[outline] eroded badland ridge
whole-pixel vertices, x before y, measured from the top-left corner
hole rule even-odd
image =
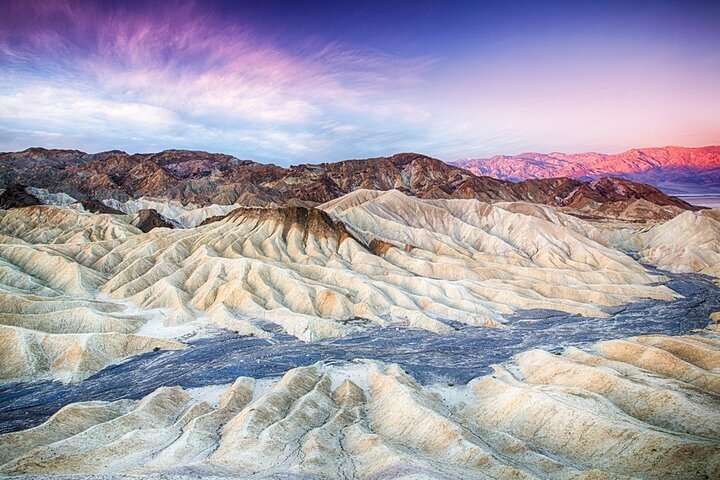
[[[720,339],[717,335],[720,305],[720,211],[693,206],[654,187],[618,177],[584,181],[567,178],[535,179],[516,183],[491,178],[417,154],[282,168],[218,154],[173,150],[147,155],[33,149],[0,155],[0,405],[8,414],[0,429],[0,474],[36,478],[46,475],[259,478],[552,478],[565,479],[680,478],[706,479],[720,476]],[[483,370],[463,373],[462,386],[451,376],[428,375],[423,383],[410,372],[434,372],[450,344]],[[362,353],[342,360],[317,354],[344,349]],[[523,334],[549,339],[523,348]],[[511,353],[492,362],[491,352],[502,349]],[[573,325],[594,325],[593,336]],[[133,375],[137,365],[153,375]]]

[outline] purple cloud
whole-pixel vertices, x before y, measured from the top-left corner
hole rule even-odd
[[[91,149],[123,148],[133,151],[163,148],[200,148],[278,162],[329,160],[415,150],[449,159],[533,150],[618,150],[641,145],[714,143],[720,141],[715,108],[720,100],[720,60],[710,45],[719,33],[705,25],[713,15],[635,11],[633,6],[617,18],[587,6],[596,21],[589,29],[585,10],[570,8],[543,11],[460,2],[451,6],[394,3],[345,9],[329,3],[263,2],[259,5],[220,1],[155,3],[142,1],[8,0],[0,4],[0,136],[5,150],[37,145]]]

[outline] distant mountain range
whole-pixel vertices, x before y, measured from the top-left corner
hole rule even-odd
[[[404,153],[386,157],[294,166],[287,168],[240,159],[227,155],[195,151],[169,150],[153,154],[133,154],[117,151],[89,154],[74,150],[52,150],[33,148],[20,152],[0,154],[0,188],[8,188],[9,204],[16,203],[23,191],[9,188],[18,184],[67,194],[85,203],[112,200],[123,201],[145,197],[204,205],[280,206],[285,205],[313,206],[361,189],[386,191],[395,189],[416,197],[430,199],[474,199],[487,202],[508,201],[532,202],[570,209],[577,213],[635,219],[669,219],[682,211],[696,208],[653,187],[619,178],[605,178],[589,182],[568,178],[535,179],[515,182],[477,175],[470,171],[421,154]]]
[[[514,181],[545,178],[564,177],[586,180],[609,176],[620,177],[653,185],[668,193],[676,194],[691,193],[720,193],[720,146],[712,146],[693,148],[669,146],[671,147],[633,149],[617,154],[586,153],[568,154],[555,152],[546,154],[536,153],[524,153],[513,156],[500,155],[487,158],[469,158],[459,160],[453,163],[476,174]]]

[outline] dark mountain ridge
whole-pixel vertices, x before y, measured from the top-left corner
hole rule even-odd
[[[52,150],[33,148],[20,152],[0,153],[0,189],[19,182],[55,192],[64,192],[81,200],[101,200],[109,198],[124,200],[146,196],[197,204],[312,205],[323,203],[359,189],[387,190],[396,189],[421,198],[477,199],[483,201],[524,201],[582,210],[596,210],[602,205],[621,202],[611,210],[623,210],[633,202],[642,200],[657,206],[680,210],[697,210],[694,206],[650,186],[619,178],[605,178],[588,182],[567,178],[533,179],[515,183],[486,176],[478,176],[470,171],[418,153],[402,153],[387,157],[347,160],[334,163],[306,164],[286,168],[239,159],[229,155],[198,151],[172,150],[146,154],[129,154],[118,150],[91,154],[74,150]]]

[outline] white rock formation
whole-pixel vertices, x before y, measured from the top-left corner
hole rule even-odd
[[[55,206],[35,206],[20,209],[0,210],[0,245],[11,242],[15,243],[19,240],[33,244],[57,244],[98,242],[124,239],[142,232],[129,223],[123,216],[96,214]]]
[[[149,319],[148,315],[113,300],[98,298],[98,290],[107,280],[103,273],[80,263],[76,257],[92,256],[94,251],[104,251],[141,232],[118,216],[96,215],[65,208],[45,206],[0,211],[0,334],[3,347],[0,351],[0,380],[46,377],[66,381],[77,381],[127,357],[156,349],[183,349],[183,344],[165,339],[133,335]]]
[[[475,325],[500,325],[503,315],[519,308],[548,308],[587,315],[603,315],[600,306],[617,305],[640,298],[672,299],[673,293],[666,288],[647,285],[660,280],[630,258],[571,229],[536,216],[523,214],[473,201],[426,202],[391,191],[355,207],[345,209],[341,203],[324,206],[330,214],[343,220],[348,230],[317,210],[289,207],[278,209],[239,209],[224,220],[190,230],[156,233],[132,237],[103,255],[82,263],[111,273],[108,281],[100,291],[148,308],[188,308],[242,323],[245,319],[260,318],[281,324],[286,331],[305,340],[341,335],[351,330],[339,321],[360,317],[384,326],[389,320],[440,332],[451,329],[440,320],[447,319]],[[349,206],[365,191],[345,197]]]
[[[238,478],[296,475],[300,478],[417,478],[468,479],[503,478],[611,479],[623,478],[682,479],[719,478],[720,467],[720,338],[716,336],[648,336],[598,343],[587,352],[572,348],[560,355],[534,350],[518,355],[512,363],[495,367],[495,372],[458,387],[421,386],[398,366],[368,360],[340,366],[315,365],[293,369],[269,389],[257,387],[256,380],[241,377],[216,399],[206,391],[200,395],[175,387],[163,387],[139,401],[93,402],[68,405],[39,427],[0,436],[0,473],[7,475],[82,474],[213,475]]]
[[[205,321],[244,334],[265,335],[257,320],[278,323],[285,331],[305,341],[340,336],[359,329],[358,318],[375,325],[400,324],[441,333],[453,330],[447,321],[482,326],[501,326],[505,315],[520,309],[544,308],[590,316],[604,316],[603,308],[646,298],[671,301],[676,293],[655,284],[665,278],[648,272],[640,263],[614,249],[601,231],[585,221],[556,212],[549,207],[516,203],[492,205],[472,200],[421,200],[396,191],[380,192],[361,190],[317,208],[287,207],[275,209],[239,208],[226,218],[201,227],[178,230],[157,229],[145,234],[130,224],[131,216],[95,215],[67,208],[42,206],[0,212],[0,324],[9,329],[28,329],[36,333],[9,332],[4,334],[13,345],[42,345],[42,354],[52,360],[59,345],[80,345],[56,335],[125,334],[87,345],[134,344],[105,357],[95,348],[74,349],[96,356],[95,361],[70,363],[97,367],[122,355],[154,348],[179,348],[179,344],[135,338],[149,318],[162,317],[167,328]],[[40,362],[40,370],[30,366],[37,355],[25,355],[25,373],[39,372],[74,380],[92,373],[92,368],[69,375],[60,361]]]
[[[720,210],[703,210],[698,212],[684,212],[668,222],[656,225],[646,232],[634,237],[635,244],[641,261],[673,272],[684,273],[695,272],[720,278]]]
[[[54,193],[50,192],[46,189],[42,188],[27,187],[26,192],[38,199],[42,203],[46,205],[64,206],[76,208],[83,210],[82,206],[78,201],[78,200],[67,194],[62,192]]]
[[[209,217],[219,216],[223,216],[240,207],[242,205],[219,205],[215,204],[206,206],[200,206],[192,204],[184,204],[178,201],[167,201],[145,197],[122,202],[115,199],[102,200],[105,205],[128,214],[134,214],[144,209],[154,209],[165,218],[183,228],[191,228],[197,226]]]

